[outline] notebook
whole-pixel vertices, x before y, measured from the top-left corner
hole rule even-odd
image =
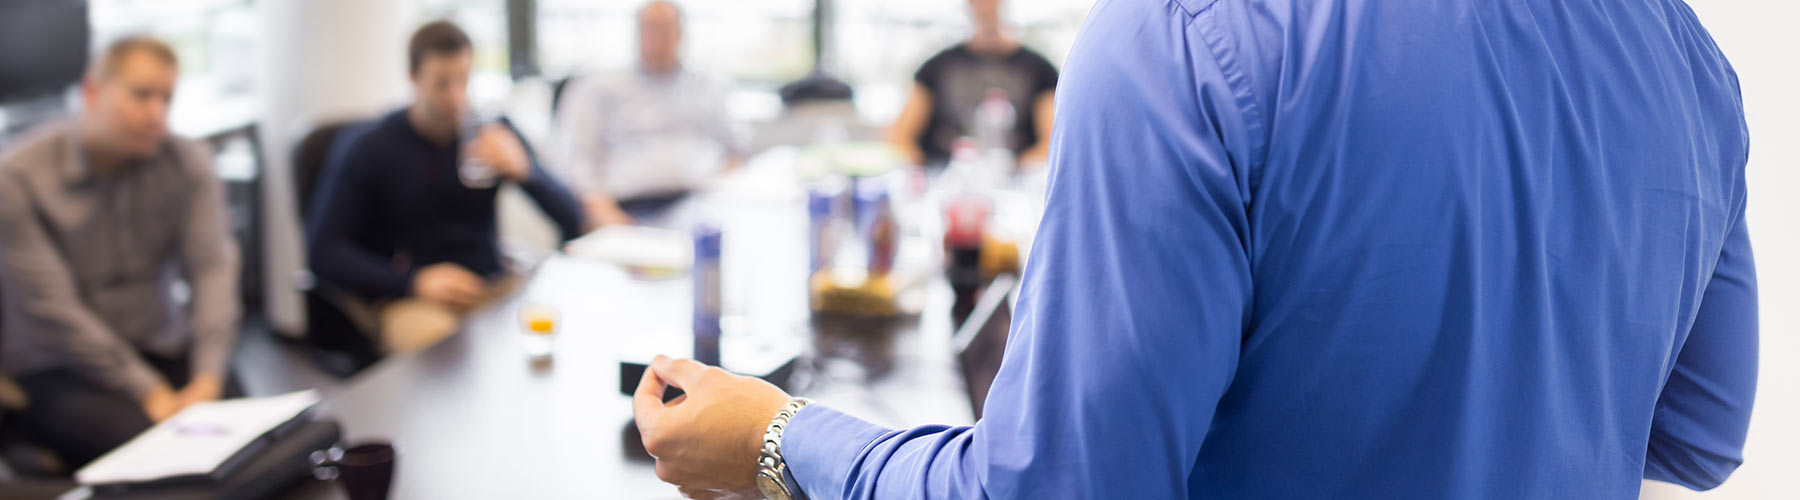
[[[306,390],[272,397],[238,399],[195,404],[141,434],[78,471],[75,476],[78,483],[92,486],[212,480],[229,473],[232,466],[243,462],[255,454],[256,449],[302,421],[301,417],[320,401],[316,391]]]

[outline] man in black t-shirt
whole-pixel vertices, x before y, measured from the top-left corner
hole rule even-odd
[[[969,40],[946,49],[926,61],[915,75],[915,84],[906,106],[889,132],[889,142],[907,154],[914,164],[936,165],[946,162],[957,139],[978,136],[977,107],[990,96],[1004,97],[1015,112],[1011,132],[1000,138],[1016,155],[1021,166],[1045,163],[1052,119],[1053,97],[1059,72],[1045,57],[1025,47],[1004,32],[1000,17],[1000,0],[970,0],[970,9],[975,31]]]

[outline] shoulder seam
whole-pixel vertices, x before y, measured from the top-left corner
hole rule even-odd
[[[1260,164],[1266,153],[1266,119],[1256,101],[1257,92],[1231,46],[1225,34],[1216,23],[1211,22],[1212,9],[1221,0],[1170,0],[1191,17],[1186,22],[1198,30],[1202,42],[1218,67],[1242,118],[1249,150],[1245,152],[1245,168],[1251,168]],[[1188,10],[1188,3],[1199,4],[1192,10]]]
[[[1191,19],[1208,10],[1220,0],[1166,0],[1180,10]]]

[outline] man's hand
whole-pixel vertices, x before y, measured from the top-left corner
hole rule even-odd
[[[594,228],[619,225],[630,225],[636,223],[636,219],[620,208],[616,200],[608,196],[589,196],[584,199],[583,203],[588,222]]]
[[[148,393],[141,398],[140,403],[147,417],[154,423],[159,423],[171,417],[181,409],[181,404],[175,392],[168,386],[159,384]]]
[[[466,309],[474,307],[481,299],[485,289],[485,282],[478,276],[457,264],[445,262],[428,266],[422,269],[415,275],[413,285],[413,294],[419,298],[448,305],[458,309]]]
[[[659,478],[679,487],[682,494],[696,498],[732,497],[756,492],[755,477],[759,452],[766,427],[791,396],[762,379],[737,375],[690,360],[674,360],[658,355],[644,375],[634,396],[634,414],[647,451],[656,458],[656,472]],[[663,398],[667,386],[682,388],[685,394],[665,404]]]
[[[193,377],[185,387],[175,395],[180,408],[185,408],[197,403],[219,400],[222,395],[223,389],[223,381],[218,375],[210,374],[200,374]]]
[[[464,155],[490,166],[500,175],[520,184],[529,180],[531,173],[530,159],[522,142],[509,128],[496,123],[482,127],[475,139],[465,146]]]

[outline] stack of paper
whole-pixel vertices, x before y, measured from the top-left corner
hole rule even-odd
[[[571,257],[604,261],[638,272],[665,273],[685,273],[693,262],[693,244],[691,235],[679,231],[633,226],[607,226],[569,243],[564,251]]]
[[[209,476],[240,452],[263,436],[295,419],[318,403],[319,398],[315,391],[306,390],[273,397],[229,400],[194,404],[76,472],[77,482],[86,485],[143,483],[175,478]]]

